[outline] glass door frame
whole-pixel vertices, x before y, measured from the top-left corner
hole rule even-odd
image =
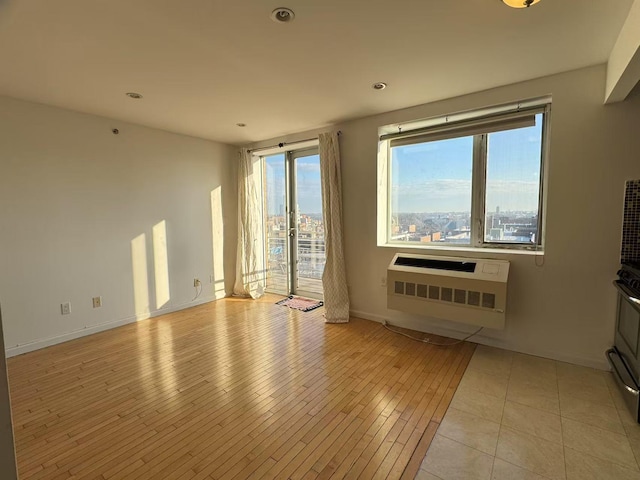
[[[315,146],[296,150],[288,151],[286,155],[286,166],[288,174],[288,181],[287,190],[289,194],[287,207],[289,210],[288,219],[289,257],[290,261],[289,270],[289,286],[290,294],[303,296],[322,300],[323,294],[316,292],[299,288],[299,282],[300,278],[299,271],[299,241],[300,237],[298,217],[300,213],[298,210],[297,188],[298,184],[296,164],[297,159],[317,155],[319,155],[319,146]]]
[[[283,257],[286,262],[286,292],[276,288],[271,288],[267,285],[266,291],[278,294],[297,295],[313,298],[321,299],[324,294],[298,288],[299,282],[299,245],[298,210],[296,161],[300,158],[319,155],[319,147],[316,145],[295,150],[288,150],[260,156],[263,179],[263,209],[267,208],[265,202],[268,196],[265,163],[267,158],[282,154],[284,155],[285,203],[285,236]],[[269,232],[265,230],[264,240],[265,244],[265,272],[269,270]],[[263,222],[268,219],[265,215]],[[265,281],[268,277],[265,273]]]

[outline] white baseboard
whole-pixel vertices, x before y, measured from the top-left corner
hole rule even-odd
[[[130,316],[128,317],[103,323],[55,336],[37,340],[23,344],[5,348],[7,358],[37,350],[61,343],[122,326],[138,321],[138,316]],[[182,310],[218,300],[226,296],[219,293],[214,296],[206,297],[195,301],[187,302],[150,312],[148,318],[152,318]]]
[[[523,348],[512,342],[506,342],[502,340],[484,336],[480,334],[470,339],[471,342],[521,353],[550,359],[607,371],[609,371],[610,367],[602,352],[602,358],[576,356],[566,352],[549,351],[544,349],[531,349]],[[473,329],[469,331],[464,331],[453,328],[446,327],[429,324],[416,320],[397,318],[391,315],[387,316],[383,316],[367,312],[353,310],[349,312],[351,316],[381,323],[386,321],[399,327],[452,338],[461,339],[472,333]]]

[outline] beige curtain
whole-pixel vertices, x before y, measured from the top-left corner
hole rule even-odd
[[[261,186],[260,162],[258,158],[254,158],[247,149],[241,149],[238,170],[238,243],[236,277],[233,295],[255,298],[261,297],[264,293],[264,257],[262,236],[261,205],[259,193]]]
[[[349,303],[344,255],[342,208],[342,189],[339,144],[339,138],[337,132],[319,134],[319,147],[323,211],[325,231],[325,240],[326,262],[322,279],[324,292],[325,319],[327,323],[345,323],[349,321]]]

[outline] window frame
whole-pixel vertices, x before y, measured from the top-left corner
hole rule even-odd
[[[549,153],[549,135],[551,120],[551,97],[544,97],[514,104],[491,107],[477,111],[465,112],[399,124],[387,125],[379,129],[378,158],[378,246],[402,248],[453,250],[484,250],[488,249],[543,252],[545,235],[546,188]],[[391,151],[393,140],[398,141],[405,145],[422,143],[450,138],[460,138],[473,136],[473,155],[471,187],[470,240],[468,244],[451,243],[423,244],[416,242],[392,241],[392,214],[391,210],[392,178],[392,158]],[[488,137],[492,133],[523,127],[512,126],[506,128],[492,129],[490,125],[508,124],[509,119],[513,119],[514,125],[528,116],[542,115],[537,230],[535,243],[485,241],[488,147]],[[479,130],[486,129],[485,133],[464,133],[475,128]]]

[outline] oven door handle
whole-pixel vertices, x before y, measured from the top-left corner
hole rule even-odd
[[[608,350],[607,349],[606,354],[608,362],[613,369],[616,375],[626,390],[630,393],[635,396],[639,396],[640,392],[638,389],[628,385],[624,380],[615,362],[612,360],[611,355],[616,355],[620,359],[628,373],[631,377],[631,375],[625,362],[621,355],[617,351],[615,348],[612,348]]]
[[[640,306],[640,299],[634,296],[633,292],[631,292],[625,284],[617,280],[612,282],[618,290],[628,301],[633,303]]]

